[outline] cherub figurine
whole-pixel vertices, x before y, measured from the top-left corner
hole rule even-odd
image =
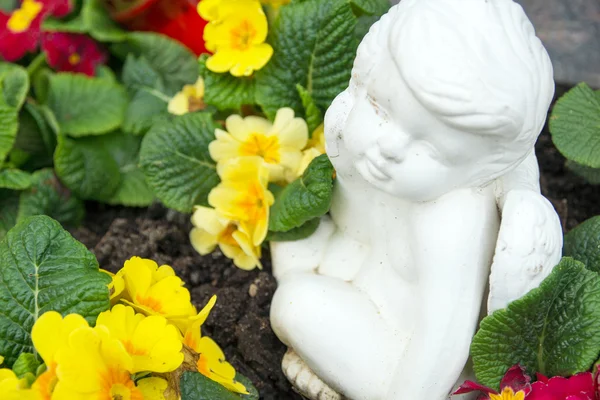
[[[511,0],[404,0],[374,25],[359,47],[349,88],[338,96],[326,114],[327,152],[338,173],[330,215],[312,236],[302,241],[272,244],[274,272],[279,282],[270,313],[274,331],[289,348],[282,365],[291,382],[309,399],[396,400],[446,400],[467,363],[470,343],[483,311],[493,312],[537,287],[559,261],[562,245],[562,227],[552,206],[540,193],[538,168],[533,146],[544,124],[554,90],[551,61],[521,7]]]

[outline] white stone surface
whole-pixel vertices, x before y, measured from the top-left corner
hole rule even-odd
[[[404,0],[378,22],[360,45],[349,88],[337,97],[325,116],[327,152],[338,173],[331,212],[313,236],[298,242],[272,243],[273,268],[279,284],[271,309],[272,326],[278,336],[291,350],[283,365],[287,376],[310,398],[335,398],[331,389],[351,400],[444,400],[458,381],[468,359],[470,342],[482,314],[505,306],[540,284],[560,258],[562,234],[558,216],[539,190],[539,176],[533,146],[543,126],[554,89],[549,58],[522,9],[510,0]]]

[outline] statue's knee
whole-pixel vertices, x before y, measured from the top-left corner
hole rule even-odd
[[[279,338],[285,343],[289,345],[290,334],[298,332],[308,325],[312,307],[311,304],[311,296],[306,295],[312,292],[310,282],[298,275],[297,279],[291,279],[281,282],[274,295],[271,307],[270,315],[272,327]]]

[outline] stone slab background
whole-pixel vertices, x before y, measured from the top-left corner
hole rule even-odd
[[[600,0],[515,0],[522,5],[535,27],[538,35],[544,43],[553,61],[556,81],[563,84],[574,84],[584,81],[596,88],[600,88]],[[394,5],[400,0],[390,0]]]

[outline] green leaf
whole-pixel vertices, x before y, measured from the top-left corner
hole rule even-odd
[[[312,97],[323,113],[329,106],[334,98],[347,87],[358,43],[354,35],[356,20],[349,2],[342,0],[323,1],[319,0],[308,0],[300,2],[294,2],[281,8],[279,16],[271,29],[271,41],[274,48],[274,54],[268,65],[257,74],[257,100],[269,118],[273,119],[278,109],[284,107],[292,107],[300,116],[303,110],[301,100],[295,85],[302,85]]]
[[[17,8],[18,5],[17,0],[0,0],[0,10],[4,11],[8,13],[12,11]]]
[[[212,120],[209,113],[190,113],[174,119],[172,122],[157,124],[148,132],[143,141],[140,156],[140,163],[148,182],[153,189],[156,196],[168,207],[181,212],[191,212],[194,205],[208,205],[207,199],[210,190],[219,183],[216,166],[208,151],[208,145],[215,138],[214,133],[217,126]]]
[[[49,83],[50,77],[55,74],[50,68],[44,67],[36,71],[32,76],[32,85],[35,96],[40,103],[44,104],[47,100]]]
[[[550,119],[550,129],[553,141],[560,152],[567,158],[587,167],[600,168],[600,122],[600,95],[583,82],[571,90],[557,101]]]
[[[141,137],[123,134],[119,133],[115,133],[106,138],[103,145],[119,167],[121,179],[118,188],[111,198],[106,201],[110,204],[116,204],[134,207],[144,207],[150,205],[154,199],[154,194],[147,183],[144,174],[138,166],[139,158],[139,151],[142,139]]]
[[[89,34],[95,39],[101,42],[120,42],[126,40],[128,33],[121,29],[118,25],[109,15],[107,10],[101,0],[85,0],[81,13],[82,22]]]
[[[205,88],[205,92],[204,99],[205,103],[215,106],[218,110],[224,110],[231,109],[238,110],[244,105],[251,105],[256,104],[255,91],[256,82],[254,77],[243,77],[237,78],[228,73],[219,74],[209,71],[205,66],[208,55],[203,55],[199,58],[200,74],[204,78]]]
[[[566,160],[566,167],[577,175],[584,179],[589,183],[595,185],[600,185],[600,168],[593,168],[582,165],[570,160]]]
[[[356,12],[357,15],[361,14],[374,15],[380,16],[387,12],[391,6],[389,0],[351,0],[352,4],[358,12]]]
[[[247,378],[239,374],[236,375],[236,379],[245,386],[249,393],[248,395],[241,395],[230,391],[220,384],[212,380],[197,372],[185,371],[180,382],[181,396],[181,400],[259,400],[259,395],[256,389]]]
[[[31,374],[35,376],[38,369],[42,363],[38,359],[34,354],[25,352],[20,354],[15,362],[12,367],[13,371],[19,379],[23,378],[27,374]]]
[[[77,137],[103,134],[116,129],[122,124],[127,106],[128,100],[124,87],[101,78],[92,78],[81,74],[59,73],[50,77],[49,90],[47,102],[48,107],[54,112],[62,133]]]
[[[29,88],[29,80],[27,72],[24,68],[14,64],[0,63],[0,77],[2,77],[2,92],[4,100],[8,106],[17,109],[21,108],[26,98]]]
[[[600,215],[587,220],[566,234],[564,238],[563,255],[573,258],[585,264],[588,269],[600,273]]]
[[[84,34],[88,32],[88,28],[80,14],[72,19],[61,19],[50,17],[43,20],[42,27],[42,31],[53,32],[62,32],[77,33]]]
[[[30,187],[32,183],[31,176],[29,173],[16,169],[5,169],[0,171],[0,189],[24,190]]]
[[[13,64],[0,63],[0,164],[2,164],[13,147],[16,137],[18,129],[18,112],[24,101],[29,89],[29,82],[27,72],[23,68]]]
[[[158,73],[152,67],[144,57],[136,57],[130,54],[127,58],[123,68],[123,81],[126,86],[131,98],[125,117],[122,129],[126,132],[138,135],[146,133],[154,123],[168,116],[167,108],[170,97],[165,94],[165,86],[163,80]]]
[[[19,127],[13,151],[17,149],[32,155],[22,168],[32,170],[52,166],[54,152],[56,145],[56,132],[53,126],[54,122],[52,113],[46,107],[27,102],[19,115]]]
[[[303,239],[308,237],[314,233],[318,229],[320,222],[320,218],[315,218],[308,221],[301,226],[297,228],[292,229],[286,232],[269,232],[266,240],[269,241],[279,242],[284,241],[295,241]]]
[[[333,167],[326,155],[321,155],[313,160],[302,176],[285,188],[281,193],[271,208],[270,212],[269,229],[275,232],[286,232],[299,227],[311,220],[319,217],[328,212],[331,204],[333,188]]]
[[[83,202],[69,193],[61,184],[56,177],[51,169],[44,169],[35,172],[32,178],[33,184],[31,188],[22,192],[20,196],[18,216],[17,221],[20,222],[31,216],[40,215],[48,215],[60,223],[65,226],[78,226],[81,222],[85,214],[85,210]]]
[[[108,66],[102,65],[98,65],[95,70],[95,76],[109,81],[112,82],[118,82],[117,78],[114,71],[110,68]]]
[[[0,307],[3,311],[0,315],[0,354],[5,355],[5,362],[10,368],[22,352],[35,353],[30,334],[33,325],[43,313],[53,310],[65,315],[75,313],[82,315],[90,324],[94,323],[99,313],[108,309],[110,305],[108,286],[111,277],[98,270],[98,263],[93,254],[61,227],[59,223],[46,216],[34,216],[26,219],[13,228],[0,243]]]
[[[4,237],[9,230],[16,224],[17,218],[19,198],[19,192],[8,190],[0,189],[0,240]]]
[[[181,90],[185,84],[194,83],[198,77],[197,62],[196,58],[186,47],[174,40],[160,34],[141,32],[132,32],[127,35],[127,39],[121,43],[113,44],[112,49],[115,53],[121,55],[124,59],[130,54],[137,56],[143,56],[148,63],[152,68],[161,78],[165,86],[165,92],[169,97]]]
[[[54,157],[56,173],[63,183],[78,197],[85,200],[92,200],[105,201],[111,198],[117,190],[121,181],[120,167],[105,147],[106,138],[104,136],[72,139],[66,137],[60,138]]]
[[[323,115],[315,103],[312,97],[305,88],[300,85],[297,85],[296,88],[301,98],[303,106],[305,111],[306,121],[308,126],[309,132],[311,136],[314,131],[323,121]]]
[[[530,376],[537,372],[547,376],[570,376],[576,373],[586,371],[592,366],[600,351],[600,278],[597,273],[585,269],[584,265],[570,258],[564,258],[551,274],[540,286],[507,307],[483,319],[478,332],[474,337],[471,348],[475,372],[479,383],[498,390],[500,380],[509,368],[518,363],[526,369]]]

